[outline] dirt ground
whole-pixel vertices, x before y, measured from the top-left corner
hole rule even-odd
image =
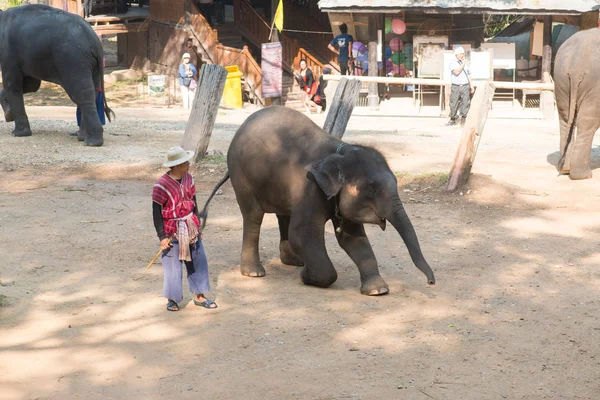
[[[424,276],[415,268],[396,232],[368,226],[368,233],[391,293],[377,298],[360,295],[358,270],[336,243],[331,225],[327,224],[327,247],[340,279],[328,290],[302,285],[298,268],[279,263],[277,218],[266,216],[261,235],[261,256],[267,271],[266,278],[244,278],[239,272],[242,219],[229,183],[213,203],[204,241],[210,265],[212,293],[220,308],[209,311],[195,306],[185,285],[181,312],[166,312],[160,263],[145,267],[159,248],[150,214],[152,184],[164,170],[160,166],[167,148],[180,142],[189,115],[180,108],[130,108],[112,99],[118,120],[107,125],[104,147],[86,148],[67,134],[75,129],[73,106],[27,107],[35,136],[17,139],[10,135],[12,124],[0,123],[0,228],[5,251],[0,268],[0,397],[4,399],[163,399],[167,398],[258,399],[597,399],[600,392],[599,374],[600,250],[596,234],[600,233],[599,173],[591,180],[574,182],[557,174],[553,164],[558,159],[556,123],[530,119],[490,117],[481,142],[470,185],[459,194],[444,194],[443,182],[453,160],[461,129],[444,127],[443,118],[354,115],[344,139],[380,148],[399,177],[400,192],[427,259],[436,273],[437,285],[428,287]],[[237,127],[254,109],[220,112],[209,149],[225,151]],[[204,199],[225,171],[224,158],[216,155],[194,168],[200,199]],[[600,166],[600,153],[595,142],[593,168]],[[321,126],[325,116],[311,117]]]

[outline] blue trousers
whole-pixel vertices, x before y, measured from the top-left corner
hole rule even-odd
[[[98,92],[96,98],[96,103],[97,111],[100,121],[102,125],[105,125],[104,100],[103,92]],[[77,125],[80,126],[81,122],[81,111],[79,107],[77,107],[76,112]]]
[[[190,291],[193,295],[207,293],[210,289],[207,258],[206,257],[202,243],[200,240],[190,246],[192,262],[179,260],[179,243],[174,240],[170,249],[163,251],[162,258],[164,277],[163,296],[168,299],[171,299],[178,303],[183,300],[183,289],[182,280],[183,264],[185,263]]]

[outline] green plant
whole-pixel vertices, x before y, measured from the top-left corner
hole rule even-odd
[[[501,15],[490,14],[486,15],[483,15],[484,29],[484,34],[486,38],[493,38],[499,33],[511,24],[516,21],[522,16],[518,15]]]
[[[20,6],[23,2],[23,0],[8,0],[7,8],[15,7]]]
[[[202,161],[202,164],[221,165],[222,165],[226,164],[227,160],[225,155],[221,154],[212,154],[214,155],[209,155],[204,157]]]
[[[0,307],[5,307],[9,305],[8,297],[4,295],[0,295]]]

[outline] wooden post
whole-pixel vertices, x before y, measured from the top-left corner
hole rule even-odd
[[[369,14],[368,19],[368,76],[378,77],[377,47],[377,36],[378,18],[377,14]],[[370,109],[377,110],[379,106],[378,88],[377,83],[369,83],[368,92],[368,105]]]
[[[218,107],[223,93],[224,87],[228,72],[224,67],[213,64],[205,64],[201,67],[193,105],[191,112],[182,142],[182,147],[187,150],[191,150],[195,151],[195,161],[201,160],[204,156],[209,144],[211,135],[218,111]]]
[[[551,83],[552,50],[552,16],[544,16],[543,43],[542,70],[542,83]],[[542,91],[540,96],[541,104],[541,108],[543,113],[544,119],[549,120],[554,119],[554,93],[547,91]]]
[[[345,132],[346,127],[358,97],[362,84],[359,80],[353,79],[342,78],[337,88],[332,101],[329,106],[329,110],[323,127],[324,131],[336,137],[341,139]]]
[[[495,86],[489,81],[478,87],[472,100],[470,109],[463,130],[460,143],[456,153],[455,159],[451,170],[446,188],[447,191],[452,192],[460,188],[468,182],[472,166],[474,162],[478,145],[483,132],[489,110],[490,110],[495,90]]]

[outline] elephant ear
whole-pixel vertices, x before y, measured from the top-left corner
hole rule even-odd
[[[344,176],[340,167],[342,156],[335,154],[318,161],[306,167],[308,171],[306,177],[316,183],[329,199],[337,195],[342,189],[344,181]]]

